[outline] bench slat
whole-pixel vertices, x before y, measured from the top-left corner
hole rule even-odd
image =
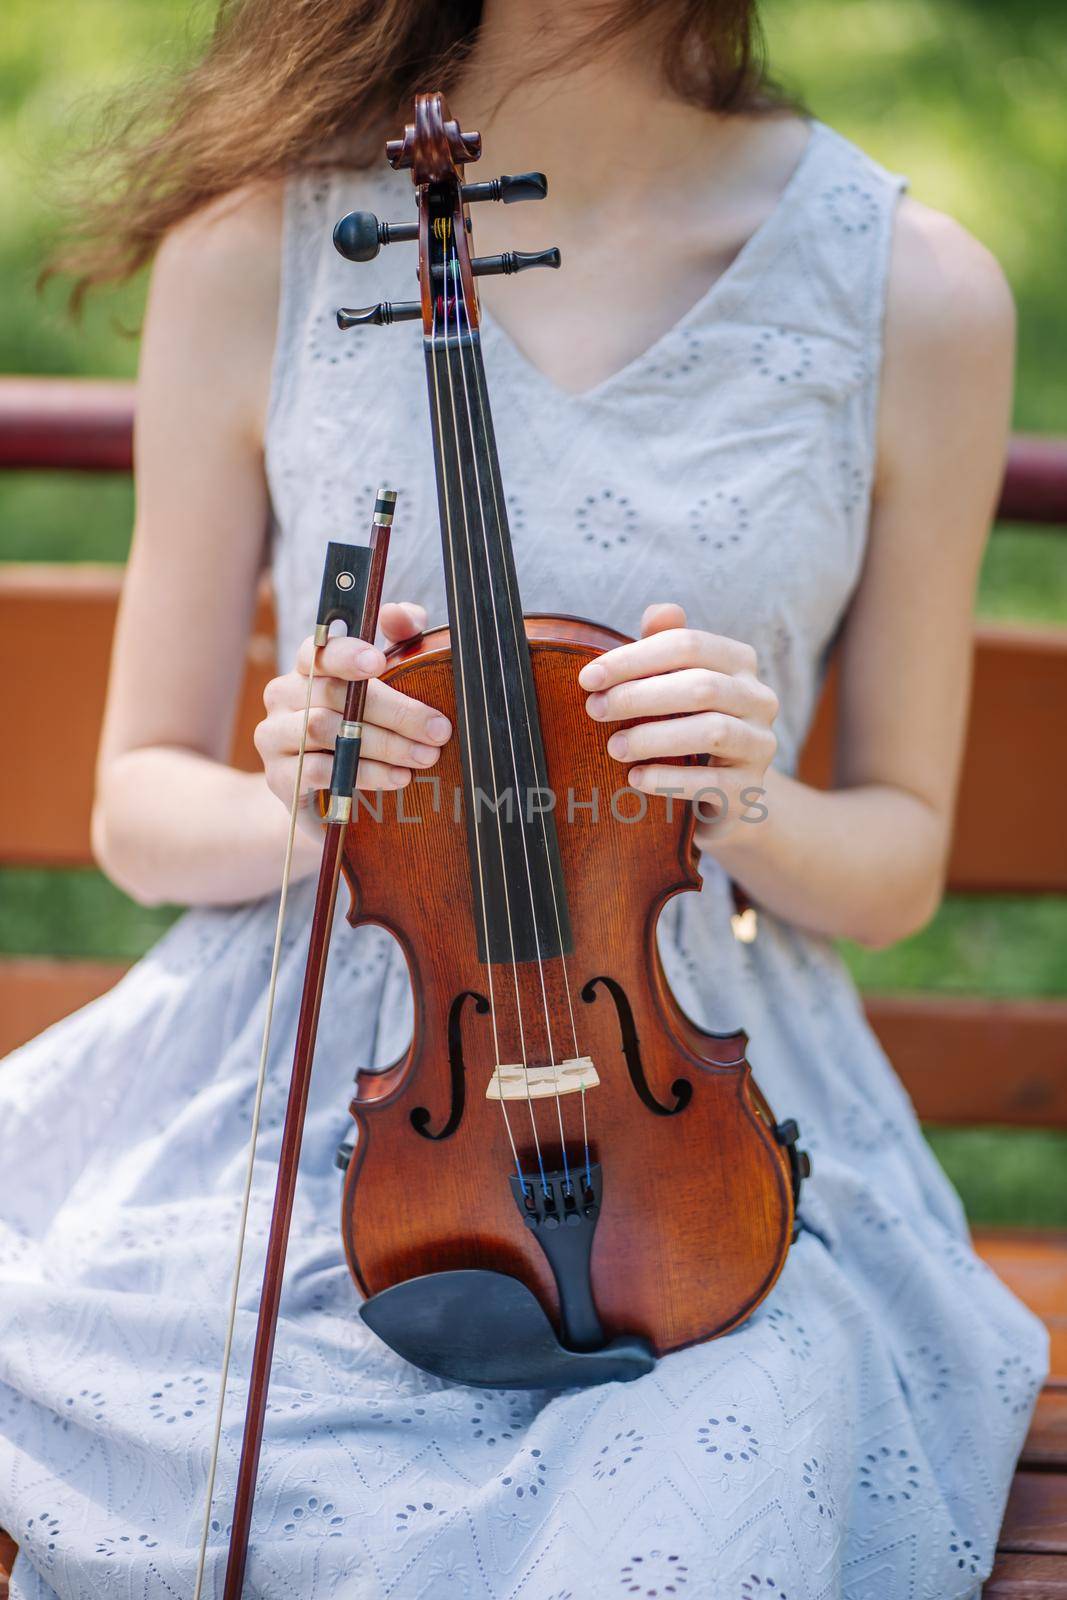
[[[121,579],[119,566],[11,566],[0,571],[0,673],[9,681],[26,683],[26,692],[14,702],[7,734],[10,748],[20,750],[21,761],[6,763],[0,781],[0,862],[76,864],[90,860],[88,828],[96,747],[104,700],[111,636]],[[963,891],[1067,892],[1067,834],[1053,798],[1067,789],[1067,742],[1048,737],[1067,701],[1067,629],[1038,631],[983,625],[976,642],[974,711],[967,743],[954,850],[949,873],[950,887]],[[245,770],[256,767],[250,732],[261,715],[261,690],[274,665],[267,613],[262,607],[250,644],[249,666],[237,719],[233,757]],[[29,802],[21,772],[50,772],[55,761],[54,707],[68,702],[72,660],[78,664],[79,714],[64,721],[63,784],[38,784]],[[820,709],[801,771],[813,782],[829,781],[833,707],[832,691]],[[60,637],[64,651],[42,651],[41,639]]]
[[[974,1231],[975,1249],[990,1268],[1043,1320],[1067,1322],[1067,1234],[1052,1230],[1038,1230],[983,1228]],[[1055,1378],[1067,1381],[1067,1370],[1059,1366],[1054,1371]]]
[[[0,768],[0,863],[73,866],[91,863],[90,824],[96,754],[103,714],[113,630],[122,574],[120,566],[100,564],[43,566],[14,564],[0,570],[0,679],[26,685],[28,692],[13,698],[7,735],[10,749],[19,751],[20,760],[4,762]],[[236,766],[253,771],[259,764],[251,742],[252,729],[262,716],[262,689],[273,670],[274,646],[262,624],[269,626],[269,612],[263,611],[249,640],[247,673],[237,712],[232,757]],[[57,735],[54,708],[69,704],[72,680],[77,684],[77,710],[63,719],[61,768],[56,767]],[[24,773],[56,773],[55,781],[37,781],[28,793]],[[42,649],[42,641],[63,640],[63,649]]]
[[[983,1600],[1067,1600],[1067,1562],[1057,1555],[1003,1554],[998,1559],[990,1578],[982,1591]]]
[[[924,1121],[939,1124],[999,1125],[1067,1128],[1067,1000],[988,1000],[979,996],[909,993],[866,996],[868,1018]]]
[[[1067,698],[1067,629],[979,623],[976,630],[971,714],[964,748],[948,878],[950,888],[964,892],[1067,892],[1067,830],[1062,827],[1062,796],[1067,786],[1067,742],[1055,736]],[[836,672],[831,670],[799,767],[799,776],[816,787],[828,788],[832,783],[836,718]]]
[[[1067,1556],[1067,1478],[1056,1473],[1022,1470],[1016,1474],[1009,1496],[998,1548],[1004,1551]]]
[[[1024,1467],[1067,1472],[1067,1388],[1046,1388],[1039,1397],[1031,1427],[1023,1451],[1020,1464]]]

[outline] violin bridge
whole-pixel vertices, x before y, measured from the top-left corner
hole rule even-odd
[[[581,1056],[552,1065],[525,1068],[522,1064],[503,1064],[497,1067],[490,1079],[486,1091],[486,1099],[498,1101],[511,1101],[552,1098],[558,1095],[583,1092],[598,1086],[600,1081],[591,1057]]]

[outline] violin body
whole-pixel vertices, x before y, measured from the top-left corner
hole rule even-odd
[[[343,1190],[342,1235],[351,1272],[365,1297],[421,1275],[473,1268],[508,1274],[530,1289],[562,1337],[554,1273],[507,1180],[516,1163],[498,1101],[486,1096],[499,1062],[542,1064],[572,1053],[572,1030],[600,1080],[596,1087],[536,1102],[540,1160],[546,1169],[560,1168],[562,1136],[579,1172],[584,1110],[592,1160],[602,1162],[603,1186],[589,1269],[593,1298],[606,1336],[636,1332],[658,1355],[724,1332],[750,1314],[776,1281],[790,1245],[794,1219],[790,1160],[745,1058],[746,1035],[706,1033],[684,1014],[667,984],[655,946],[656,917],[672,894],[699,889],[691,807],[625,789],[625,768],[608,756],[604,729],[589,719],[577,674],[590,658],[625,641],[612,630],[572,618],[534,617],[525,624],[570,916],[570,951],[550,961],[495,965],[491,1016],[488,976],[475,936],[477,909],[462,811],[461,739],[458,734],[444,747],[435,778],[381,799],[381,819],[358,810],[342,844],[342,869],[352,894],[349,921],[379,923],[397,937],[406,955],[415,1001],[414,1035],[405,1056],[382,1073],[359,1073],[351,1109],[359,1130]],[[457,719],[450,633],[441,627],[395,653],[384,681]],[[509,1119],[522,1171],[539,1173],[529,1101],[509,1101]]]

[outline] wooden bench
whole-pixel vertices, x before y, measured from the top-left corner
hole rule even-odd
[[[27,684],[27,692],[5,711],[7,749],[18,754],[0,773],[0,865],[67,867],[90,863],[89,821],[93,767],[121,569],[102,565],[10,565],[0,569],[0,681]],[[1067,630],[982,624],[976,633],[975,684],[949,878],[954,893],[1067,893],[1067,830],[1062,823],[1067,751],[1061,732],[1067,699]],[[868,1016],[927,1123],[1067,1128],[1067,1001],[905,994],[867,997]],[[1067,1233],[980,1229],[975,1242],[986,1261],[1050,1326],[1053,1374],[1041,1397],[1008,1504],[995,1571],[984,1592],[987,1600],[1067,1600]],[[126,384],[45,379],[0,379],[0,469],[128,472],[131,462],[132,391]],[[0,960],[0,1054],[101,993],[121,976],[122,963],[14,957]],[[1003,520],[1053,526],[1067,524],[1067,441],[1015,440],[998,513]],[[234,761],[255,768],[250,736],[273,660],[269,598],[264,595],[253,632],[234,741]],[[812,782],[829,782],[835,713],[831,680],[805,755],[802,772]],[[62,784],[35,785],[30,799],[23,775],[55,768],[55,707],[69,706],[72,681],[77,686],[76,715],[65,715]],[[0,1600],[14,1547],[0,1535]]]

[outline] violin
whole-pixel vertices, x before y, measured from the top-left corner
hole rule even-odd
[[[710,1035],[686,1018],[669,988],[655,951],[656,918],[670,895],[698,887],[692,810],[655,799],[617,795],[617,769],[586,709],[577,674],[591,658],[626,641],[615,630],[573,617],[523,617],[481,346],[476,278],[559,263],[559,254],[472,256],[470,206],[544,195],[541,174],[468,184],[463,168],[481,156],[480,136],[462,132],[439,93],[418,96],[413,123],[386,147],[391,167],[412,170],[419,220],[409,230],[356,212],[336,225],[337,248],[359,261],[418,228],[420,301],[338,313],[342,328],[422,319],[449,622],[394,653],[385,681],[447,714],[456,728],[431,785],[404,796],[404,818],[384,813],[371,846],[358,821],[347,827],[341,865],[352,895],[351,922],[384,924],[405,949],[415,1000],[415,1034],[406,1056],[384,1073],[359,1073],[351,1108],[358,1129],[344,1187],[341,1234],[366,1321],[394,1349],[430,1372],[464,1383],[537,1388],[639,1376],[656,1356],[725,1332],[753,1312],[781,1271],[794,1229],[794,1172],[788,1149],[747,1063],[745,1034]]]
[[[397,811],[353,797],[364,685],[353,685],[322,815],[326,831],[252,1373],[225,1595],[236,1600],[241,1589],[288,1226],[333,908],[340,876],[350,889],[349,923],[383,925],[404,948],[414,999],[414,1035],[403,1057],[382,1072],[358,1071],[350,1107],[356,1135],[342,1150],[341,1238],[366,1323],[403,1358],[442,1379],[478,1386],[551,1389],[637,1379],[664,1354],[725,1333],[746,1319],[772,1289],[791,1247],[800,1182],[810,1169],[793,1121],[778,1124],[747,1063],[745,1032],[709,1033],[687,1017],[670,989],[656,950],[656,920],[670,896],[700,889],[692,807],[624,788],[577,680],[586,662],[627,640],[610,626],[573,617],[522,613],[479,329],[478,276],[560,265],[559,251],[473,255],[472,205],[543,199],[548,185],[540,172],[468,183],[464,168],[481,157],[481,136],[462,131],[439,93],[418,95],[412,124],[385,148],[391,167],[412,172],[417,220],[397,225],[355,212],[337,222],[333,242],[348,260],[369,261],[387,244],[417,240],[419,299],[337,312],[342,330],[421,320],[449,621],[392,650],[383,682],[447,714],[455,730],[434,774],[403,791]],[[331,546],[315,643],[323,644],[333,615],[373,640],[384,548],[367,565],[351,547]],[[359,593],[338,613],[329,584],[360,567]],[[380,491],[375,524],[392,522],[392,501]]]

